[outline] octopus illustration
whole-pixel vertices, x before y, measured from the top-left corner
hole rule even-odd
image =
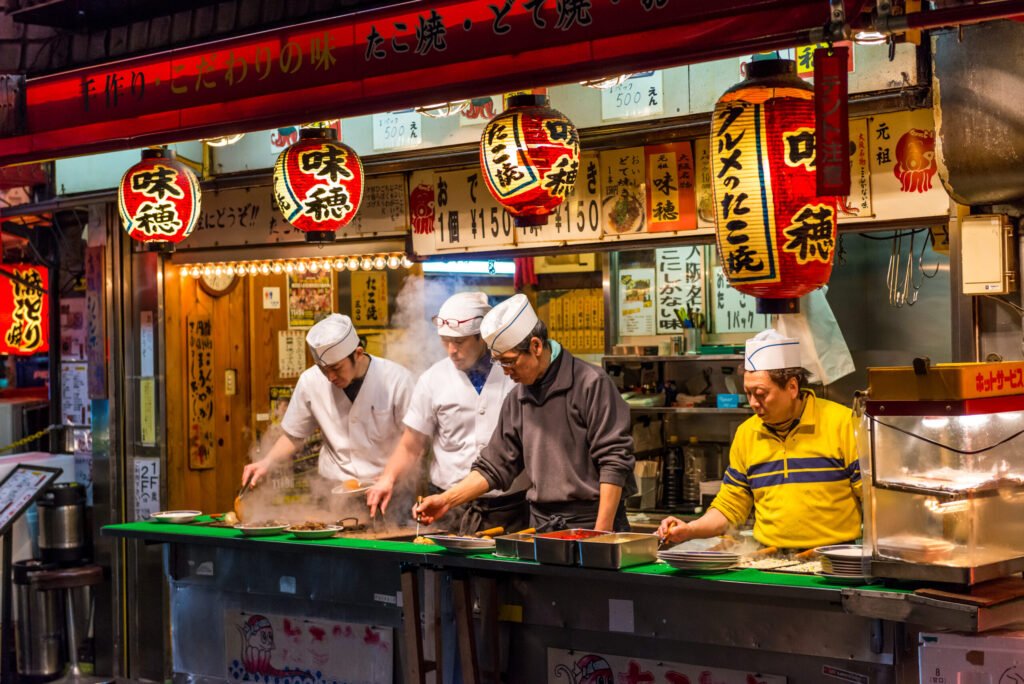
[[[916,192],[923,193],[931,189],[933,176],[938,172],[935,154],[935,136],[934,131],[919,129],[910,129],[901,136],[896,146],[896,163],[892,171],[900,183],[902,192]]]
[[[593,654],[584,656],[577,661],[571,669],[565,665],[558,665],[555,669],[556,676],[560,678],[564,675],[571,684],[615,684],[614,674],[608,662],[602,657]]]
[[[279,678],[298,678],[312,680],[316,679],[309,671],[290,669],[281,670],[271,664],[271,657],[275,648],[274,631],[271,622],[265,617],[261,615],[252,615],[243,626],[238,627],[242,638],[242,647],[241,662],[247,673],[261,676]]]
[[[429,234],[433,232],[435,200],[433,187],[426,184],[419,184],[410,192],[410,203],[411,221],[414,233],[419,234]]]

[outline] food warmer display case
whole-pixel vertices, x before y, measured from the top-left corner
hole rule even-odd
[[[865,561],[876,578],[912,579],[969,585],[1024,570],[1024,362],[929,365],[926,360],[916,360],[913,367],[869,368],[869,391],[857,401],[856,410],[860,416],[857,437],[864,488],[864,535]]]

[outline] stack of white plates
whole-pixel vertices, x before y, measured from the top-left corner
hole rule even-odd
[[[694,551],[670,549],[658,552],[658,558],[675,569],[698,573],[709,573],[722,572],[736,566],[739,560],[739,554],[728,551]]]
[[[861,580],[865,581],[869,579],[865,574],[863,568],[863,547],[849,544],[823,546],[814,550],[821,556],[822,571],[820,575],[827,579],[853,581]]]

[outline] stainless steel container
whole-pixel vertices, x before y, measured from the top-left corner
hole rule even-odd
[[[569,529],[560,531],[544,533],[535,535],[534,542],[536,560],[541,563],[572,566],[578,563],[578,557],[577,540],[585,538],[601,536],[608,533],[602,531],[582,529]]]
[[[534,534],[527,534],[517,533],[508,535],[499,536],[495,538],[496,546],[495,555],[522,560],[536,560],[534,538]]]
[[[13,563],[13,580],[14,594],[16,659],[17,671],[22,677],[44,679],[58,676],[64,667],[62,630],[63,622],[62,591],[42,591],[37,586],[41,577],[57,566],[36,560],[25,560]]]
[[[606,534],[600,536],[579,540],[577,543],[579,551],[579,564],[584,567],[611,569],[618,569],[653,562],[657,555],[658,539],[655,535],[649,534],[623,532]]]
[[[76,483],[62,483],[50,487],[37,503],[39,530],[37,543],[44,561],[63,563],[76,562],[89,558],[85,533],[85,489]]]

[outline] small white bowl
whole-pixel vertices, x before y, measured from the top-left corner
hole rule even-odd
[[[195,521],[203,512],[196,510],[175,510],[173,511],[162,511],[153,513],[149,516],[153,520],[164,523],[190,523]]]

